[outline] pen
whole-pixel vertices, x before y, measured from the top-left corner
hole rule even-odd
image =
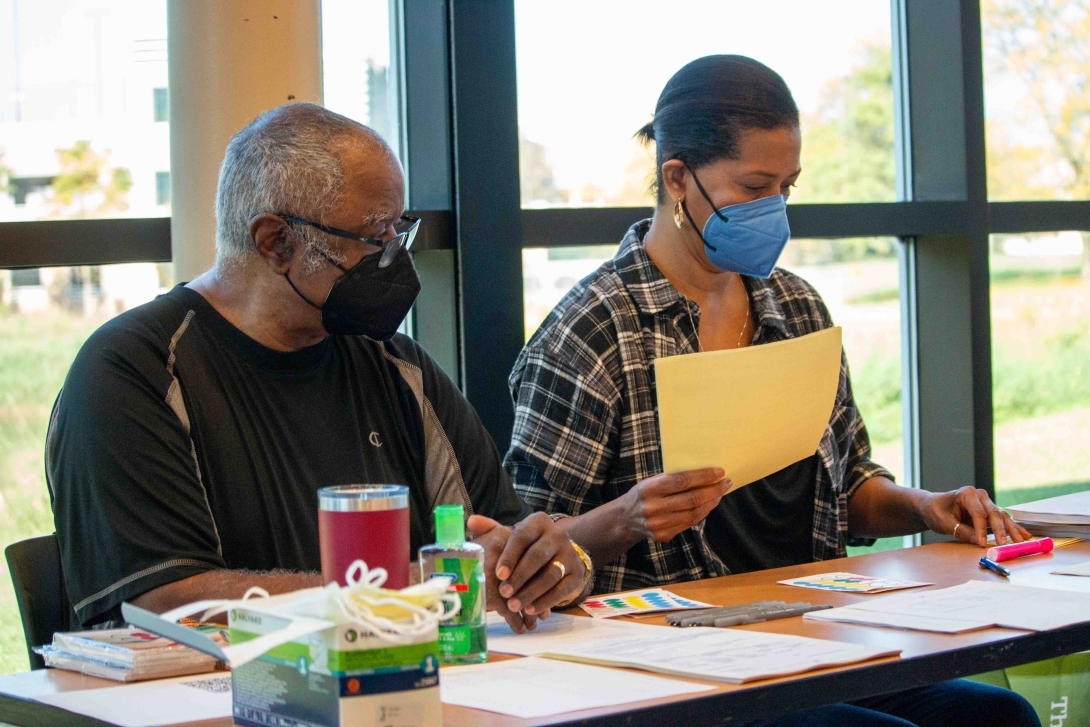
[[[728,607],[723,607],[684,614],[679,618],[667,621],[673,625],[682,627],[697,626],[711,626],[716,618],[745,613],[750,613],[765,609],[781,607],[787,605],[782,602],[755,602],[757,603],[744,604]]]
[[[1011,574],[1009,569],[986,557],[982,557],[979,562],[982,567],[990,570],[1004,577],[1009,577]]]
[[[680,612],[667,615],[667,621],[670,625],[684,627],[699,625],[712,625],[714,618],[766,609],[785,607],[787,603],[780,601],[763,601],[731,606],[701,609]]]
[[[783,608],[759,612],[730,616],[719,618],[714,621],[714,627],[726,627],[758,623],[765,621],[792,617],[802,615],[809,612],[832,608],[832,605],[816,605],[800,603]]]

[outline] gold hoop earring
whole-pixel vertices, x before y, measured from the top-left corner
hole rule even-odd
[[[681,229],[684,221],[682,207],[683,200],[679,198],[676,202],[673,209],[673,217],[675,224],[678,229]]]

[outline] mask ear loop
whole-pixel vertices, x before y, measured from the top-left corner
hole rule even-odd
[[[284,277],[293,290],[303,300],[317,310],[322,311],[322,306],[316,304],[301,293],[290,278],[290,273],[285,273]],[[343,273],[347,273],[349,271],[319,247],[315,246],[314,248],[318,253],[322,257],[331,265],[337,268]]]
[[[730,220],[718,210],[695,174],[683,160],[685,167],[693,178],[699,190],[706,200],[716,216],[726,223]],[[698,235],[705,246],[714,252],[718,251],[717,247],[710,244],[703,236],[702,232],[695,223],[683,199],[678,199],[678,205],[684,213],[690,224]],[[675,222],[680,229],[680,225],[678,219],[677,211],[675,208]]]
[[[376,637],[392,643],[407,643],[426,634],[434,626],[435,620],[446,620],[456,615],[460,611],[461,601],[457,593],[443,593],[437,603],[438,611],[416,605],[391,596],[374,597],[366,594],[367,590],[379,590],[387,578],[387,572],[383,568],[368,569],[363,560],[355,560],[345,574],[348,586],[339,590],[334,597],[337,607],[347,619],[369,627]],[[376,615],[372,609],[386,605],[395,606],[409,612],[412,618],[411,625],[397,623],[390,619]]]
[[[718,217],[725,223],[729,222],[729,218],[722,214],[716,206],[710,197],[694,172],[683,162],[690,174],[693,178],[699,190],[713,210],[714,214]]]

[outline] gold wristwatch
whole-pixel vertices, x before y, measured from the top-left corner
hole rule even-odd
[[[576,596],[562,603],[555,606],[555,608],[564,608],[568,606],[582,594],[593,577],[593,563],[590,557],[583,548],[573,541],[571,543],[576,553],[584,565],[586,573]]]

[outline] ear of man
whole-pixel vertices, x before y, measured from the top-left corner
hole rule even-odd
[[[280,217],[266,213],[255,216],[250,225],[250,236],[253,241],[257,252],[273,272],[282,275],[287,273],[295,253],[294,248],[288,238],[287,224]]]

